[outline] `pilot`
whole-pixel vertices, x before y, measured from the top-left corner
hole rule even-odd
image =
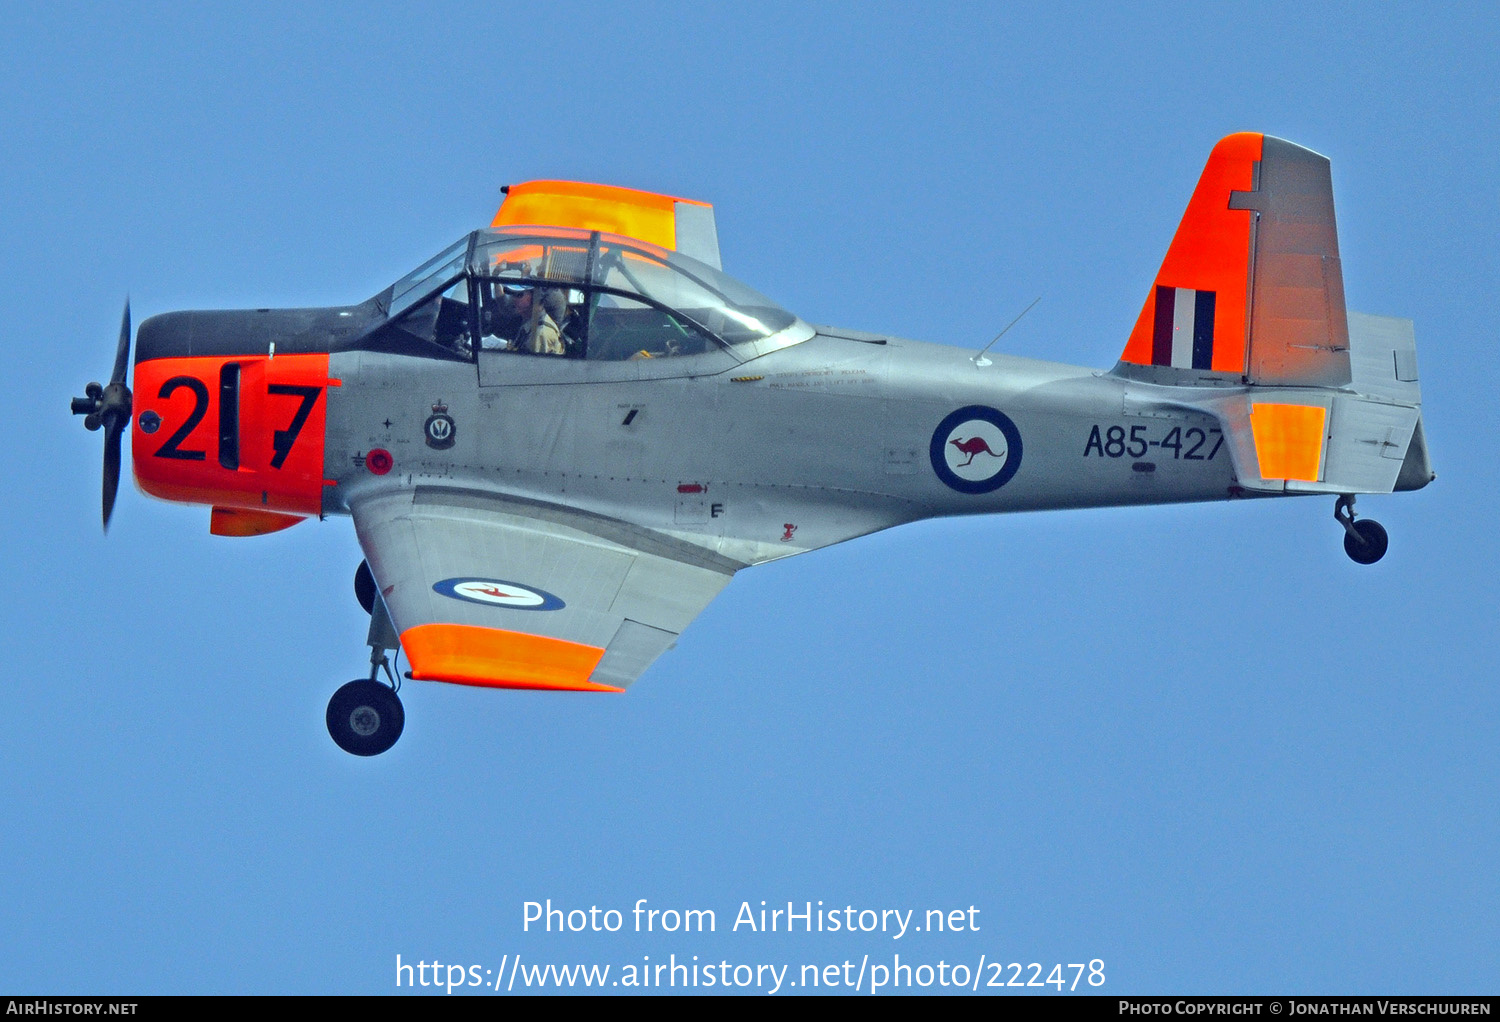
[[[566,354],[566,347],[562,336],[561,325],[567,310],[566,302],[560,290],[524,284],[508,284],[503,287],[502,297],[491,324],[492,332],[508,341],[505,350],[559,356]]]

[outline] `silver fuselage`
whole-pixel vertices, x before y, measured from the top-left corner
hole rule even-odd
[[[1096,370],[1001,355],[977,365],[972,350],[892,338],[862,341],[823,332],[713,375],[606,382],[537,383],[545,357],[507,354],[526,383],[481,386],[474,366],[362,351],[333,353],[328,371],[344,385],[329,390],[327,461],[327,513],[342,513],[350,500],[385,489],[436,490],[521,503],[561,516],[621,523],[693,546],[739,565],[761,563],[923,518],[1016,511],[1215,500],[1238,495],[1234,470],[1213,416],[1182,407],[1182,392]],[[989,493],[963,493],[944,483],[934,466],[935,430],[954,410],[969,406],[997,409],[1012,421],[1022,441],[1013,477]],[[454,422],[453,446],[439,451],[425,442],[422,424],[441,405]],[[363,455],[374,448],[391,452],[395,469],[377,477],[363,468]],[[504,378],[504,364],[486,382]]]

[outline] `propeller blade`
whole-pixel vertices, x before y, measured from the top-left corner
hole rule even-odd
[[[110,383],[123,383],[128,369],[130,347],[131,341],[131,327],[130,304],[127,296],[123,315],[120,334],[113,371],[110,379]]]
[[[121,439],[125,421],[112,416],[106,427],[104,450],[102,503],[103,527],[106,532],[111,518],[116,499],[119,482],[121,462]]]
[[[103,528],[107,531],[117,496],[121,466],[121,448],[123,431],[131,421],[133,410],[133,396],[125,381],[129,366],[131,339],[131,321],[129,300],[127,296],[113,370],[108,386],[102,386],[96,382],[88,384],[84,397],[72,399],[70,409],[72,414],[85,416],[84,426],[91,431],[105,428],[105,442],[103,467],[102,512]]]

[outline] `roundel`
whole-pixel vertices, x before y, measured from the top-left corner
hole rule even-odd
[[[477,578],[449,578],[433,584],[433,590],[440,594],[452,598],[487,605],[515,609],[546,611],[562,609],[565,605],[561,599],[545,591],[502,580]]]
[[[1021,463],[1022,443],[1019,431],[1010,418],[997,410],[986,406],[970,405],[956,410],[944,418],[933,433],[930,445],[930,460],[936,475],[949,487],[962,493],[977,494],[990,492],[1002,486],[1014,476]]]

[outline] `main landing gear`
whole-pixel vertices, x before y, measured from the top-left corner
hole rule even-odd
[[[1344,550],[1350,558],[1360,564],[1373,564],[1383,557],[1388,547],[1388,537],[1385,529],[1377,522],[1371,519],[1355,520],[1354,504],[1356,498],[1352,495],[1342,495],[1335,502],[1334,516],[1345,529]]]
[[[387,652],[399,649],[399,642],[383,600],[379,596],[367,562],[361,562],[355,576],[356,599],[372,617],[367,642],[371,649],[370,677],[352,681],[338,689],[329,702],[326,715],[327,728],[335,743],[346,752],[361,756],[373,756],[387,751],[399,739],[404,727],[404,710],[398,695],[399,683],[391,668]],[[378,676],[383,669],[391,684],[380,681]]]

